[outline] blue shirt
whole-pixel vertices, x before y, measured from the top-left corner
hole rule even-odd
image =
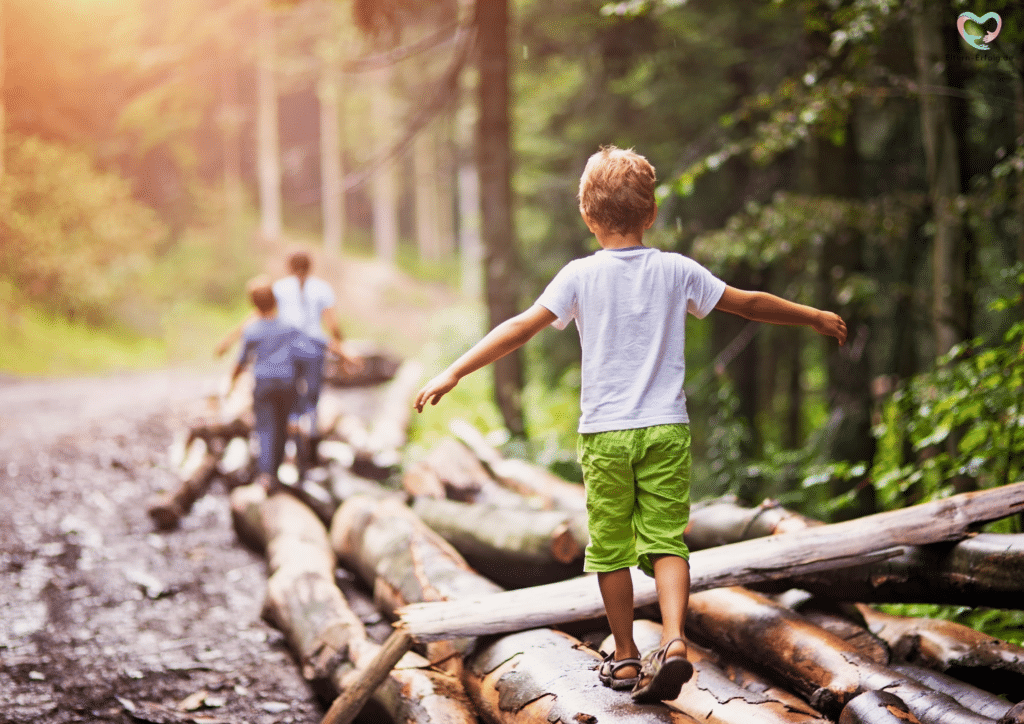
[[[253,363],[253,376],[258,380],[291,380],[295,379],[296,358],[301,353],[302,335],[298,330],[275,317],[270,319],[259,318],[244,329],[239,364]]]

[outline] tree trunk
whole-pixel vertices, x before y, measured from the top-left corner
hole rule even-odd
[[[868,691],[854,697],[843,709],[838,720],[840,724],[921,724],[919,719],[911,712],[903,700],[891,693],[875,691]]]
[[[954,202],[960,191],[960,165],[949,100],[940,90],[948,85],[943,60],[945,52],[938,22],[944,15],[940,4],[929,0],[919,0],[912,11],[912,20],[918,83],[921,94],[921,121],[930,199],[935,229],[932,253],[932,317],[936,356],[943,355],[965,338],[965,265],[962,223]]]
[[[482,233],[485,252],[485,278],[489,327],[494,327],[519,313],[518,291],[520,282],[513,218],[511,133],[510,128],[510,62],[508,44],[510,21],[510,0],[478,0],[476,7],[479,118],[477,136],[477,161],[480,183]],[[522,356],[517,350],[494,363],[495,398],[506,426],[513,436],[524,436],[525,430],[521,397],[523,385]]]
[[[364,439],[356,443],[355,460],[352,467],[354,472],[369,478],[384,478],[397,466],[401,457],[400,450],[406,444],[412,409],[412,401],[418,389],[422,373],[422,364],[413,360],[403,363],[386,388]]]
[[[790,588],[800,588],[823,598],[842,601],[881,603],[936,603],[997,608],[1017,608],[1024,593],[1024,580],[1016,573],[1024,568],[1024,534],[980,534],[953,545],[943,544],[905,548],[901,555],[864,566],[780,579],[758,589],[765,591],[781,591]]]
[[[275,75],[276,59],[273,10],[269,2],[264,2],[258,10],[258,49],[259,53],[257,91],[257,152],[261,225],[261,234],[264,241],[275,242],[280,238],[282,227],[280,156],[278,126],[278,101]]]
[[[462,443],[470,449],[500,484],[548,509],[571,511],[586,511],[585,489],[582,485],[569,482],[552,473],[542,466],[522,460],[504,458],[499,451],[489,444],[481,433],[473,426],[461,420],[453,420],[450,424],[450,429]]]
[[[289,495],[275,495],[268,499],[262,489],[253,485],[237,488],[231,495],[232,514],[239,537],[267,554],[270,575],[263,615],[284,633],[299,662],[304,677],[320,695],[328,700],[361,680],[382,649],[367,637],[364,627],[334,583],[335,559],[326,530],[312,511]],[[390,675],[379,676],[383,683],[373,691],[373,698],[395,722],[420,723],[443,721],[455,724],[474,724],[476,719],[457,681],[433,668],[420,655],[406,652]]]
[[[342,94],[341,75],[337,66],[336,52],[332,49],[325,52],[320,61],[320,77],[318,85],[318,94],[320,114],[320,145],[322,232],[323,247],[329,254],[338,255],[343,247],[345,212],[345,194],[342,185],[343,174],[341,148],[340,103]]]
[[[693,504],[684,539],[692,550],[699,550],[736,542],[801,530],[822,525],[822,523],[780,506],[777,501],[766,500],[756,507],[748,508],[739,505],[734,495]]]
[[[907,662],[950,673],[957,678],[997,694],[1006,695],[1012,701],[1020,701],[1024,692],[1024,648],[998,640],[964,625],[944,620],[925,618],[910,618],[887,615],[864,605],[857,606],[870,630],[889,644],[896,656]]]
[[[422,521],[455,547],[473,568],[506,587],[521,587],[537,579],[549,582],[581,575],[583,553],[587,543],[585,522],[563,512],[530,510],[524,507],[513,512],[506,507],[465,503],[422,497],[414,501],[412,508]]]
[[[917,681],[929,688],[955,698],[960,704],[983,716],[999,721],[1003,724],[1021,724],[1024,720],[1024,707],[1014,707],[1004,699],[980,688],[972,686],[952,677],[933,670],[912,665],[900,664],[890,667],[901,674]],[[1012,712],[1015,708],[1021,711]]]
[[[438,261],[442,256],[439,214],[443,211],[440,207],[438,189],[439,185],[436,142],[433,123],[418,134],[413,144],[412,154],[413,158],[415,232],[420,259]]]
[[[687,657],[694,666],[694,677],[683,686],[679,696],[666,704],[671,708],[684,713],[706,724],[827,724],[828,720],[792,695],[777,698],[765,693],[756,693],[745,689],[730,679],[722,668],[717,665],[711,652],[691,642],[688,646]],[[653,650],[660,646],[661,625],[648,620],[636,620],[634,624],[634,639],[641,652]],[[600,648],[606,652],[614,650],[614,640],[609,636]]]
[[[467,503],[485,504],[506,509],[531,508],[531,501],[500,486],[468,448],[452,438],[445,438],[432,449],[425,458],[411,465],[403,476],[403,487],[412,496],[440,498]]]
[[[5,165],[6,137],[6,127],[4,94],[5,66],[5,39],[4,34],[5,28],[4,1],[0,0],[0,181],[3,178]]]
[[[164,494],[153,500],[148,507],[148,514],[159,530],[170,530],[176,528],[182,518],[190,512],[195,502],[208,491],[218,472],[218,465],[223,449],[223,444],[214,444],[209,446],[201,440],[194,440],[192,446],[203,449],[202,456],[197,464],[191,464],[184,472],[184,479],[176,491]]]
[[[729,585],[743,585],[794,574],[798,570],[824,570],[855,565],[857,557],[886,557],[892,547],[962,539],[972,525],[1013,515],[1024,508],[1024,482],[1008,486],[964,494],[855,520],[694,552],[691,556],[691,592]],[[426,640],[512,631],[601,616],[604,610],[595,578],[584,577],[559,583],[441,604],[408,606],[399,612],[402,623],[416,639]],[[657,599],[653,581],[639,573],[634,577],[634,597],[637,607],[652,603]]]
[[[398,210],[398,196],[394,162],[389,159],[376,168],[372,177],[372,206],[374,251],[377,258],[392,265],[397,259],[399,231]],[[370,115],[379,147],[384,148],[394,125],[394,100],[392,94],[391,68],[386,66],[371,73],[373,86],[370,91]]]
[[[566,634],[548,629],[539,629],[501,637],[481,648],[468,660],[463,679],[466,690],[484,720],[492,724],[548,724],[555,722],[589,724],[625,724],[629,722],[695,724],[698,720],[659,704],[630,706],[628,695],[599,684],[595,669],[600,662],[600,657]]]
[[[737,587],[700,592],[691,596],[687,620],[687,633],[698,641],[770,671],[807,699],[817,709],[829,717],[837,717],[851,699],[866,691],[887,691],[902,699],[923,724],[991,724],[991,720],[961,706],[951,698],[928,689],[919,683],[864,658],[849,643],[806,621],[803,617],[760,595]]]

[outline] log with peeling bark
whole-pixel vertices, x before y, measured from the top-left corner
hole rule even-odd
[[[208,445],[203,439],[194,439],[189,446],[190,450],[183,471],[183,479],[176,490],[157,496],[150,503],[146,512],[159,530],[170,530],[176,528],[180,522],[191,510],[196,501],[206,494],[218,473],[218,466],[223,450],[223,445],[217,440]]]
[[[414,499],[412,509],[425,524],[454,546],[472,567],[503,587],[511,588],[566,579],[581,575],[583,554],[587,543],[585,518],[580,520],[580,515],[559,511],[522,509],[513,511],[502,507],[423,497]]]
[[[378,385],[390,381],[394,377],[401,364],[401,360],[396,356],[365,341],[357,340],[345,341],[346,353],[358,360],[358,365],[354,368],[343,366],[337,357],[330,355],[325,360],[323,372],[324,383],[332,386],[344,388]]]
[[[1016,573],[1024,568],[1024,535],[983,533],[956,543],[905,547],[899,556],[870,565],[853,567],[839,571],[827,571],[779,580],[758,590],[777,591],[787,588],[800,588],[825,598],[862,603],[913,602],[977,606],[996,608],[1018,608],[1024,592],[1024,578]]]
[[[418,389],[422,373],[422,365],[414,359],[403,363],[384,391],[379,407],[370,424],[364,448],[357,451],[354,469],[367,477],[375,477],[367,473],[391,472],[400,459],[400,450],[406,443],[412,408],[412,401]]]
[[[843,709],[838,720],[839,724],[921,724],[920,720],[912,713],[904,701],[892,693],[881,691],[868,691],[854,697]]]
[[[962,705],[984,716],[997,720],[1002,724],[1024,724],[1024,704],[1014,706],[1006,699],[937,671],[908,664],[892,665],[893,670],[926,686],[954,698]]]
[[[695,724],[698,720],[660,704],[637,705],[632,703],[628,692],[614,691],[600,683],[596,671],[601,659],[598,655],[570,636],[550,629],[538,629],[504,636],[483,645],[468,660],[463,678],[466,689],[483,720],[492,724],[615,724],[650,723]]]
[[[857,695],[869,691],[887,691],[902,699],[922,724],[991,724],[992,720],[962,706],[949,696],[934,691],[914,680],[864,658],[854,647],[838,637],[814,625],[798,614],[753,591],[733,587],[706,591],[691,596],[686,625],[687,634],[706,645],[748,661],[771,672],[828,717],[838,717],[845,705]]]
[[[422,459],[410,466],[402,476],[403,487],[411,496],[441,498],[462,502],[476,502],[509,508],[530,507],[529,501],[501,487],[467,447],[453,438],[444,438]]]
[[[669,707],[682,712],[705,724],[827,724],[828,720],[806,704],[792,696],[779,697],[747,690],[730,679],[722,668],[716,664],[712,652],[689,641],[687,657],[694,666],[694,675],[682,688],[678,697],[666,703]],[[648,620],[636,620],[634,624],[634,639],[641,652],[655,650],[660,643],[661,625]],[[602,645],[602,650],[610,651],[614,649],[614,643],[609,636]]]
[[[267,552],[269,575],[263,616],[283,631],[300,665],[302,674],[322,697],[330,699],[365,680],[365,674],[380,653],[382,647],[369,639],[359,618],[353,613],[334,581],[335,558],[326,530],[314,512],[293,497],[281,493],[267,498],[260,486],[237,487],[231,496],[232,512],[240,538]],[[375,678],[372,697],[395,722],[425,724],[442,721],[457,724],[475,724],[476,717],[457,679],[433,669],[428,661],[414,652],[403,652],[399,660]],[[336,716],[331,720],[336,724],[350,723],[371,693],[363,692],[364,696],[348,718]]]
[[[537,464],[522,460],[506,458],[490,444],[478,429],[465,421],[453,420],[449,427],[453,434],[473,452],[499,483],[521,495],[539,502],[543,508],[572,511],[586,511],[585,491],[582,485],[567,481]]]
[[[895,656],[907,662],[950,673],[956,677],[992,692],[1006,696],[1016,702],[1024,698],[1024,648],[995,638],[958,623],[932,618],[895,616],[883,613],[865,605],[857,606],[870,630],[889,644]]]
[[[699,591],[726,585],[743,585],[801,573],[844,567],[887,557],[894,547],[963,539],[974,525],[1009,516],[1024,510],[1024,482],[1007,486],[964,494],[858,519],[694,552],[691,556],[691,591]],[[408,605],[399,611],[400,623],[419,641],[514,631],[600,616],[603,608],[596,580],[586,577],[482,597],[440,603]],[[634,597],[637,607],[655,602],[657,596],[652,579],[635,576]]]
[[[781,506],[776,500],[766,500],[756,507],[741,506],[735,496],[727,496],[722,498],[696,503],[692,506],[689,523],[685,532],[685,540],[692,550],[697,550],[819,526],[821,522],[804,516]]]

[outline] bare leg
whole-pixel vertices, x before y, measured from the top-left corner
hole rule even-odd
[[[639,658],[639,652],[633,639],[633,625],[634,605],[632,579],[629,568],[625,568],[610,572],[598,573],[598,582],[610,628],[615,644],[614,659]],[[616,674],[617,678],[630,678],[638,675],[638,670],[634,667],[630,666],[621,668]]]
[[[663,555],[652,558],[659,604],[663,623],[661,641],[662,646],[675,638],[684,638],[684,628],[690,585],[690,569],[687,560],[675,555]],[[667,653],[671,656],[687,654],[685,644],[676,642]]]

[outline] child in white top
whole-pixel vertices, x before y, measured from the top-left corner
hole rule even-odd
[[[562,329],[575,319],[582,346],[580,453],[586,487],[590,538],[584,570],[596,571],[615,647],[599,668],[600,681],[615,689],[632,689],[633,698],[640,702],[674,699],[691,674],[683,631],[690,584],[687,548],[681,537],[689,511],[689,427],[683,391],[685,314],[702,318],[714,308],[757,321],[810,327],[844,344],[847,330],[839,315],[790,302],[765,292],[742,291],[729,286],[691,259],[643,246],[643,234],[656,220],[655,170],[641,155],[607,146],[590,158],[580,180],[580,212],[602,248],[592,256],[571,262],[560,271],[531,308],[502,323],[420,390],[414,404],[421,413],[426,403],[436,404],[462,377],[512,352],[550,324]],[[633,594],[629,565],[637,565],[655,577],[663,623],[661,646],[641,660],[632,636]]]

